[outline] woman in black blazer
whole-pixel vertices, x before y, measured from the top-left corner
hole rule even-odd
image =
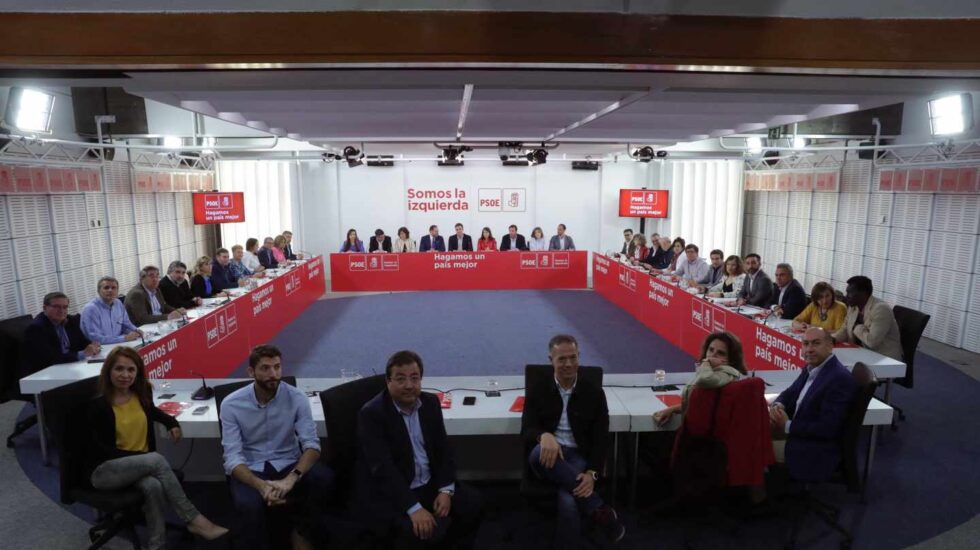
[[[194,274],[190,283],[192,295],[201,299],[227,295],[225,292],[214,292],[214,287],[211,280],[212,266],[212,261],[210,257],[203,256],[195,263]]]
[[[207,540],[212,540],[224,536],[228,530],[213,523],[196,509],[184,493],[167,460],[155,451],[153,421],[165,425],[174,441],[181,439],[181,432],[177,420],[157,408],[152,402],[152,389],[144,374],[144,364],[140,355],[132,348],[120,346],[110,352],[102,367],[99,379],[100,395],[91,401],[87,409],[87,422],[91,429],[91,437],[84,462],[92,487],[102,490],[114,490],[136,486],[144,495],[144,513],[149,534],[148,546],[152,549],[165,549],[165,505],[169,502],[178,516],[188,523],[188,531]]]

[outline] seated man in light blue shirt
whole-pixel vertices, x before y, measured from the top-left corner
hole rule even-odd
[[[118,282],[114,277],[105,276],[100,279],[97,284],[98,297],[89,302],[81,311],[81,330],[89,340],[103,344],[112,344],[131,341],[141,338],[141,331],[132,323],[124,306],[118,299],[119,287]]]
[[[423,368],[421,357],[413,351],[404,350],[391,355],[386,366],[386,389],[364,405],[359,414],[357,427],[358,455],[357,499],[361,517],[382,534],[393,527],[398,537],[395,547],[415,547],[424,542],[459,549],[472,548],[481,522],[481,498],[477,491],[457,482],[455,465],[444,424],[440,401],[434,394],[421,391]]]
[[[319,461],[320,446],[308,397],[301,390],[282,382],[281,352],[273,345],[255,346],[250,355],[247,372],[255,382],[232,393],[222,401],[220,408],[224,469],[229,476],[233,504],[241,519],[240,538],[250,549],[268,549],[282,547],[282,542],[269,540],[267,508],[287,504],[296,512],[288,514],[290,521],[299,514],[307,517],[306,525],[317,525],[313,518],[320,513],[333,488],[334,476],[329,467]],[[310,533],[300,533],[294,524],[292,531],[293,548],[310,548]]]

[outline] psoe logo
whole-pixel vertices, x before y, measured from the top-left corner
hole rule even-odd
[[[654,192],[643,190],[636,191],[632,191],[630,195],[630,200],[631,204],[635,204],[649,206],[655,206],[658,202],[658,195]]]
[[[233,207],[233,199],[231,194],[205,194],[204,205],[205,210],[229,209]]]
[[[365,271],[367,268],[367,264],[366,259],[364,255],[351,255],[349,258],[349,271]]]
[[[537,269],[539,265],[537,255],[532,253],[521,253],[520,264],[521,269]]]
[[[526,211],[527,207],[526,200],[526,189],[522,188],[480,188],[478,191],[478,210],[484,212],[521,212]]]

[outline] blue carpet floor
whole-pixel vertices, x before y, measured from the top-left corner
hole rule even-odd
[[[274,340],[286,353],[287,372],[299,376],[336,376],[340,368],[381,369],[390,352],[403,348],[417,349],[426,361],[426,375],[518,374],[525,363],[546,361],[546,340],[556,332],[570,332],[581,339],[584,364],[603,365],[609,372],[648,372],[654,369],[687,370],[691,358],[666,343],[593,292],[553,292],[396,294],[319,301]],[[824,491],[825,500],[843,505],[843,522],[856,530],[855,548],[870,549],[902,548],[931,538],[968,520],[980,511],[980,476],[975,475],[980,460],[979,383],[938,360],[920,353],[916,359],[916,388],[895,388],[892,401],[904,408],[908,418],[897,432],[886,432],[877,449],[866,506],[839,490]],[[623,514],[630,530],[621,548],[683,548],[684,529],[669,518],[653,518],[640,512]],[[712,531],[703,533],[696,546],[712,548],[780,548],[788,524],[780,518],[763,517],[746,524],[737,540]],[[515,483],[500,482],[483,488],[493,512],[482,529],[480,548],[505,548],[500,537],[518,522],[514,510],[519,499]],[[18,440],[17,457],[26,474],[53,500],[58,501],[57,470],[42,466],[34,428]],[[219,483],[190,483],[188,493],[215,520],[232,523],[226,487]],[[839,539],[811,518],[800,538],[800,548],[833,548]],[[650,503],[665,485],[663,472],[655,470],[640,484],[640,502]],[[70,511],[89,521],[92,514],[79,506]]]

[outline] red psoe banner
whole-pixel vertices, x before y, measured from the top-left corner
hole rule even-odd
[[[749,370],[786,370],[797,369],[804,365],[799,341],[778,331],[690,293],[672,283],[631,268],[600,254],[593,254],[593,289],[603,297],[626,311],[652,331],[694,358],[699,356],[702,342],[707,335],[713,332],[728,331],[736,335],[742,343],[745,361]]]
[[[545,289],[552,288],[581,289],[587,287],[588,251],[518,252],[452,252],[385,254],[374,253],[330,254],[332,291],[484,290],[507,289]]]
[[[325,292],[325,277],[322,257],[316,257],[239,298],[213,310],[203,317],[140,349],[146,368],[146,376],[151,379],[174,378],[196,378],[194,372],[209,378],[225,378],[247,358],[252,347],[268,342],[284,327],[294,320]],[[200,360],[206,356],[208,361]]]
[[[665,190],[631,189],[620,189],[619,216],[627,217],[668,218],[669,192]]]
[[[194,224],[236,223],[245,221],[244,192],[230,192],[228,193],[194,193],[193,198]]]

